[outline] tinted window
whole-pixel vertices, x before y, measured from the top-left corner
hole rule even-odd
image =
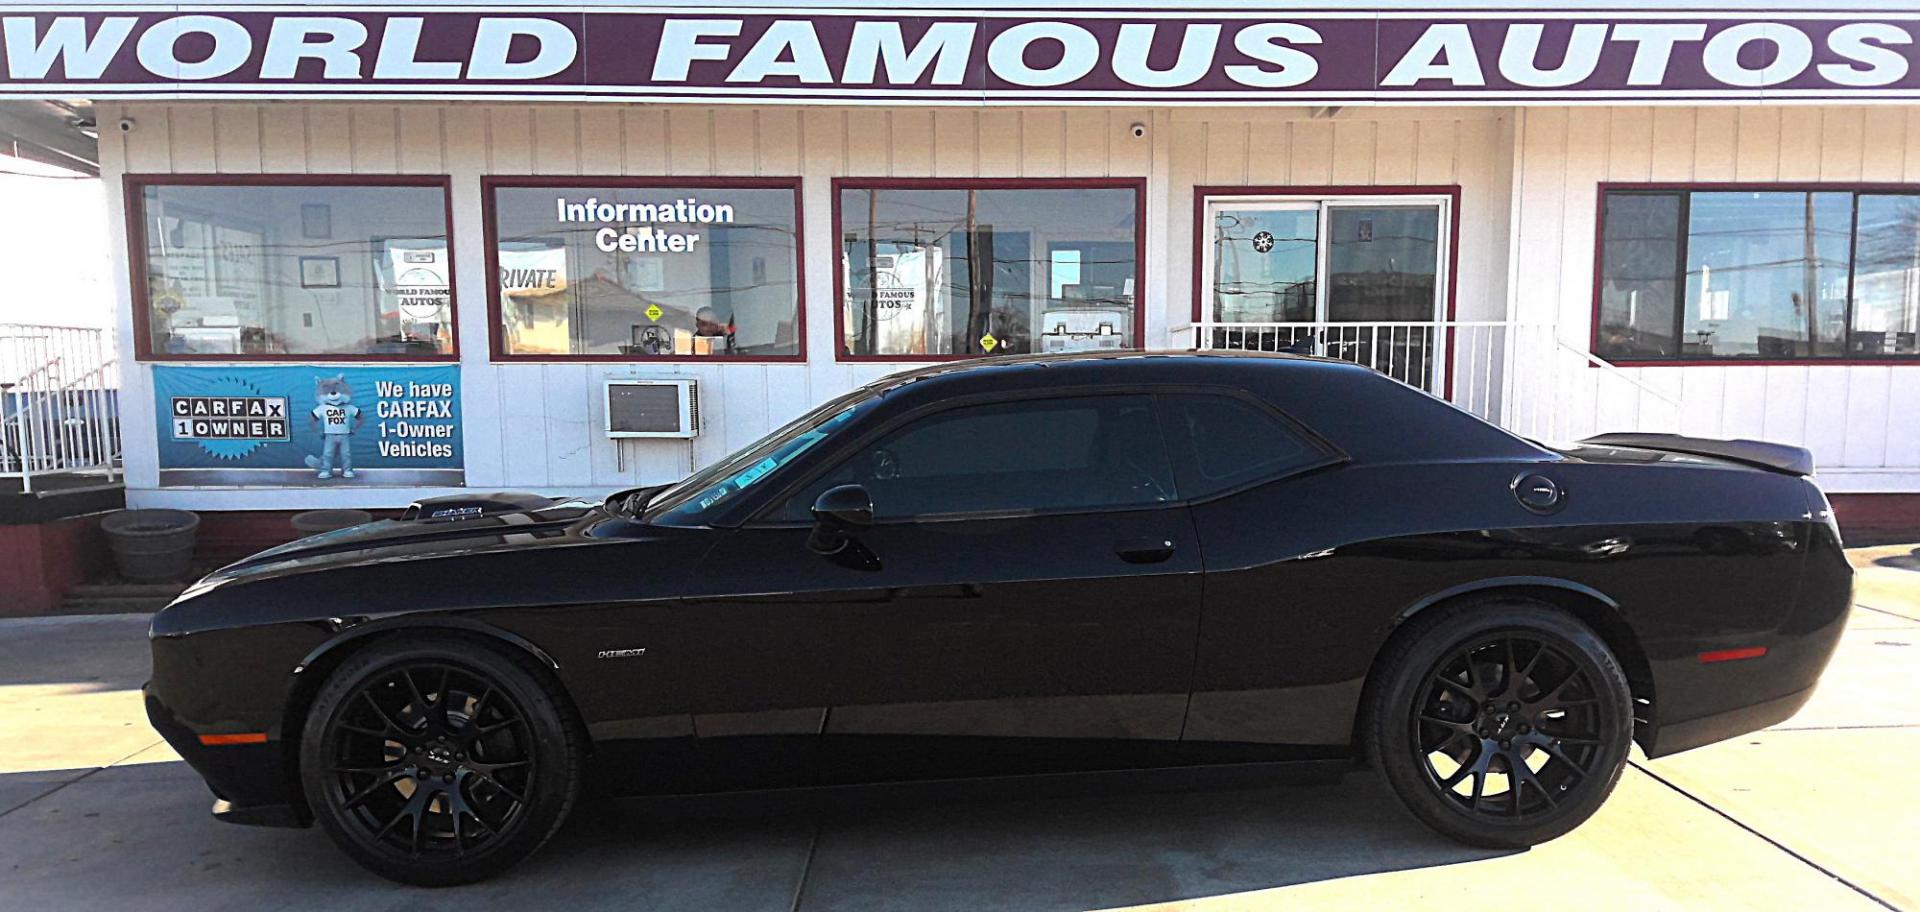
[[[779,519],[808,520],[810,506],[821,491],[834,485],[855,483],[867,486],[880,519],[972,513],[1038,512],[1150,505],[1175,499],[1173,476],[1148,396],[1094,396],[979,405],[939,412],[901,427],[861,450],[795,496],[780,513]]]
[[[1328,455],[1323,449],[1291,428],[1270,412],[1244,400],[1222,395],[1174,395],[1165,397],[1180,465],[1179,487],[1186,498],[1201,498],[1253,480],[1267,478],[1323,462]]]

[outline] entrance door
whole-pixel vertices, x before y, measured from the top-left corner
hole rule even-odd
[[[1203,342],[1210,347],[1320,354],[1366,364],[1408,383],[1428,389],[1438,389],[1442,339],[1436,325],[1443,319],[1449,244],[1450,200],[1443,196],[1394,195],[1327,199],[1281,196],[1210,197],[1206,210],[1211,237],[1203,249],[1203,275],[1210,277],[1203,318],[1217,324]]]

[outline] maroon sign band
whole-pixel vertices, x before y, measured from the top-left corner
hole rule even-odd
[[[905,16],[843,10],[737,11],[649,8],[551,12],[312,7],[251,12],[171,7],[59,12],[11,9],[0,15],[0,97],[180,98],[349,97],[876,103],[1498,103],[1644,99],[1726,101],[1910,99],[1920,97],[1920,14],[1822,12],[1755,19],[1756,13],[1629,13],[1380,11],[1311,13],[983,11]]]

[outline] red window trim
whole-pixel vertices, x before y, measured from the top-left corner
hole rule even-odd
[[[451,176],[443,174],[407,174],[275,173],[253,174],[201,173],[129,173],[122,177],[136,363],[274,363],[291,364],[325,362],[366,363],[456,363],[459,358],[459,320],[456,248],[453,227],[453,192]],[[449,352],[433,355],[361,354],[179,354],[157,353],[152,350],[144,189],[150,186],[377,187],[433,187],[442,190],[449,273],[449,318],[453,327]]]
[[[1136,288],[1133,325],[1136,351],[1145,349],[1147,297],[1146,199],[1147,179],[1143,177],[1097,178],[1066,177],[1056,178],[918,178],[838,177],[831,180],[831,239],[834,299],[832,303],[835,361],[841,363],[936,363],[974,360],[992,355],[958,354],[934,355],[856,355],[847,350],[845,334],[845,274],[839,247],[843,233],[841,198],[842,190],[894,190],[911,189],[936,190],[1107,189],[1134,190],[1135,200],[1135,226]]]
[[[1775,182],[1734,181],[1720,182],[1653,182],[1603,181],[1597,183],[1592,272],[1589,349],[1594,357],[1616,367],[1652,368],[1667,367],[1872,366],[1896,366],[1920,364],[1920,354],[1855,357],[1740,358],[1731,356],[1716,358],[1609,358],[1600,351],[1600,314],[1605,227],[1606,199],[1608,192],[1827,192],[1920,194],[1920,183],[1793,181]],[[1850,243],[1857,247],[1857,213]],[[1849,274],[1850,298],[1853,277]],[[1602,366],[1589,362],[1590,369]]]
[[[807,360],[806,252],[801,178],[796,177],[549,175],[484,175],[480,181],[487,289],[489,353],[490,363],[570,363],[591,362],[641,364],[782,364],[803,363]],[[795,355],[719,356],[640,356],[616,354],[512,354],[505,351],[501,320],[500,291],[498,281],[498,237],[495,190],[501,188],[588,188],[593,187],[620,189],[762,189],[789,190],[793,193],[795,256],[795,330],[799,348]]]

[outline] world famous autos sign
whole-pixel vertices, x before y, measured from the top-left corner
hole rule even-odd
[[[464,481],[457,366],[342,367],[333,365],[217,366],[154,365],[153,374],[158,422],[159,482],[164,486],[382,486],[461,485]]]
[[[1772,12],[1590,9],[1484,10],[1326,8],[1205,10],[1168,4],[1156,9],[927,9],[901,15],[895,8],[531,6],[240,6],[0,7],[0,96],[120,98],[325,97],[574,99],[780,102],[1113,103],[1491,103],[1628,100],[1854,100],[1919,97],[1920,12],[1913,5]]]

